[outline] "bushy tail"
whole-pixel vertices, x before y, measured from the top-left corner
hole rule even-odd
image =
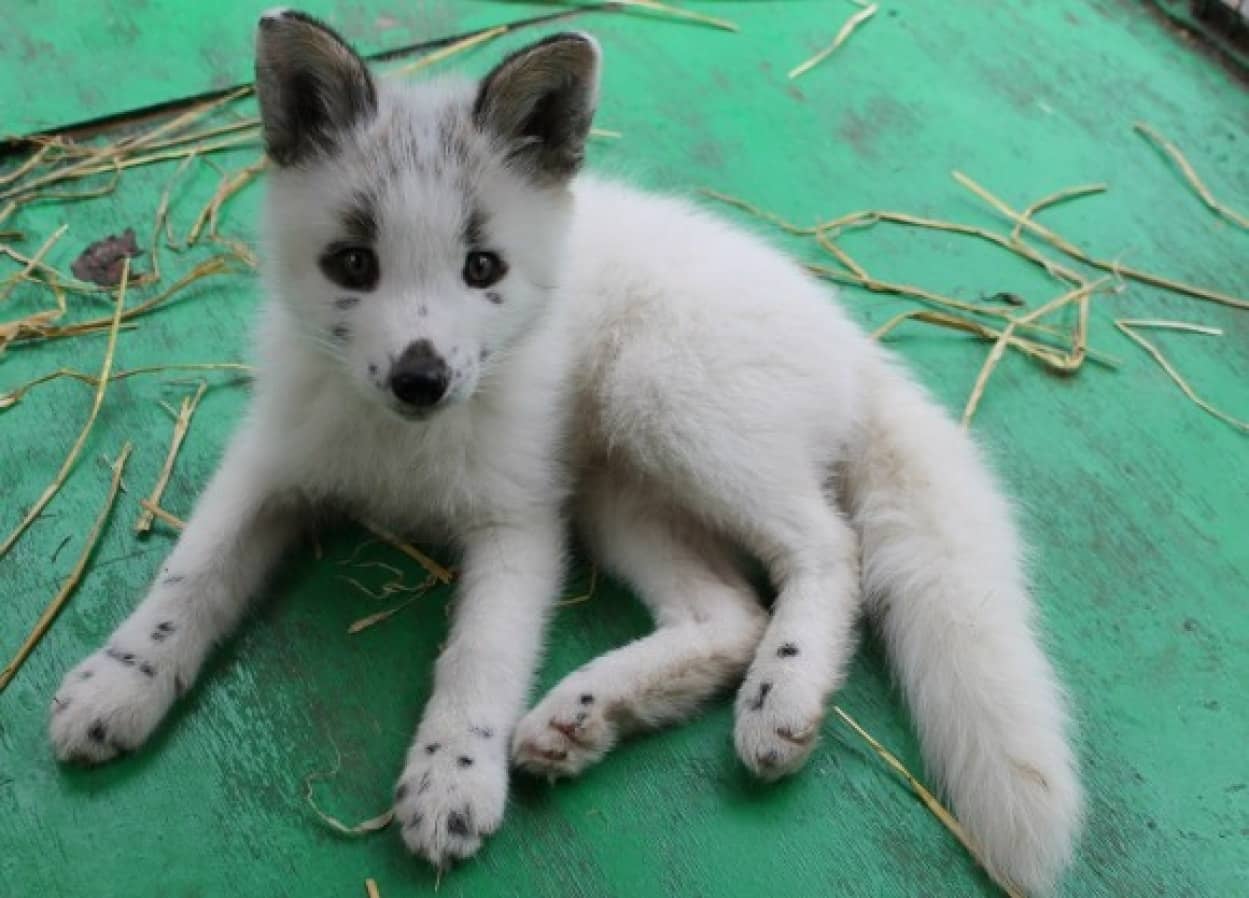
[[[1035,894],[1048,893],[1070,858],[1080,821],[1082,800],[1061,689],[1038,643],[1017,540],[1009,508],[970,438],[914,384],[883,362],[871,376],[868,403],[846,478],[850,513],[862,537],[864,593],[918,727],[926,766],[987,861],[991,874]]]

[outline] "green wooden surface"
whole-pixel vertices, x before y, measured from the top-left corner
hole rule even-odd
[[[1104,256],[1247,296],[1249,235],[1215,220],[1130,126],[1144,118],[1182,145],[1219,197],[1249,208],[1249,94],[1126,1],[891,2],[834,57],[792,85],[783,73],[827,41],[853,7],[843,2],[735,2],[695,4],[741,23],[740,35],[613,14],[584,18],[607,52],[600,124],[624,135],[592,146],[593,167],[680,192],[710,184],[804,222],[865,208],[898,209],[996,227],[1002,224],[948,178],[959,167],[1019,207],[1064,185],[1106,180],[1111,192],[1047,212],[1047,221]],[[320,804],[344,820],[368,818],[383,809],[428,688],[428,671],[445,629],[445,593],[434,593],[386,623],[349,638],[347,624],[382,607],[340,579],[343,573],[380,587],[385,571],[342,567],[363,540],[355,531],[328,535],[288,567],[249,627],[223,650],[153,743],[139,755],[90,772],[57,767],[45,742],[45,707],[63,671],[105,637],[139,597],[173,540],[165,528],[139,540],[131,526],[165,453],[172,422],[158,404],[190,393],[194,381],[171,374],[114,383],[80,464],[58,498],[0,566],[0,654],[7,660],[71,567],[107,487],[106,463],[128,439],[137,444],[123,496],[80,592],[0,700],[0,896],[357,895],[371,875],[387,897],[432,893],[434,874],[405,855],[393,833],[347,842],[318,824],[303,800],[303,776],[342,763],[336,779],[316,786]],[[1118,372],[1093,366],[1062,380],[1011,354],[997,370],[975,424],[1019,500],[1049,645],[1076,703],[1090,804],[1087,831],[1065,896],[1233,896],[1249,891],[1249,719],[1242,692],[1249,679],[1249,438],[1197,410],[1147,357],[1112,328],[1113,317],[1168,317],[1223,327],[1223,338],[1161,333],[1157,341],[1205,397],[1249,418],[1249,314],[1134,285],[1094,303],[1092,345],[1122,359]],[[722,700],[694,725],[628,743],[576,783],[516,781],[507,822],[478,858],[443,878],[444,896],[992,895],[996,892],[952,839],[854,737],[833,721],[804,773],[774,787],[752,783],[732,757],[730,703]],[[247,76],[255,6],[234,0],[200,8],[164,0],[132,5],[7,1],[0,44],[0,132],[23,132],[190,93]],[[1011,290],[1036,305],[1058,291],[1043,275],[1001,251],[954,236],[879,228],[846,236],[843,244],[877,275],[969,298]],[[119,338],[117,366],[245,359],[258,283],[234,274],[200,285]],[[55,471],[89,410],[90,390],[65,380],[42,387],[0,417],[0,531],[8,532]],[[309,5],[370,50],[548,10],[542,3],[327,1]],[[71,229],[49,258],[63,268],[93,239],[132,225],[144,241],[173,164],[130,171],[115,195],[87,203],[28,205],[6,224],[27,231],[27,252],[63,221]],[[591,601],[559,610],[541,684],[647,628],[645,616],[620,589],[602,583]],[[246,402],[246,388],[214,373],[164,502],[185,515]],[[838,701],[918,770],[917,747],[878,649],[868,640]],[[986,351],[984,344],[915,324],[893,340],[952,411],[960,409]],[[60,365],[98,369],[103,337],[11,347],[0,359],[0,391]],[[174,228],[182,235],[219,176],[199,163],[173,193]],[[880,323],[909,303],[847,289],[843,298],[865,324]],[[225,230],[252,242],[259,189],[252,186],[229,207]],[[0,321],[37,309],[47,296],[25,286],[0,305]],[[456,63],[474,73],[532,34],[511,36]],[[214,250],[161,254],[167,278]],[[413,565],[376,544],[355,556],[395,564],[417,579]],[[74,315],[104,314],[105,299],[73,296]],[[228,170],[251,161],[252,149],[215,157]],[[813,262],[819,254],[796,240],[784,245]],[[567,592],[583,592],[587,571],[578,568]]]

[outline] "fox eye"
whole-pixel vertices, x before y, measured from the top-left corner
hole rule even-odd
[[[463,278],[466,284],[474,288],[486,288],[500,280],[506,274],[507,266],[496,253],[485,251],[471,251],[466,257],[463,272]]]
[[[319,259],[320,267],[325,276],[339,286],[352,289],[371,290],[376,284],[379,278],[379,266],[376,254],[368,247],[348,246],[330,250]]]

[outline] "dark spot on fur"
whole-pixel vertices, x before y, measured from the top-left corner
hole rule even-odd
[[[397,786],[394,795],[395,804],[401,802],[407,797],[409,791],[408,787],[405,783],[402,783]]]
[[[580,724],[584,722],[588,717],[588,712],[582,711],[576,715],[575,720],[575,724]]]
[[[488,291],[485,295],[490,302],[497,305],[501,305],[503,302],[503,297],[497,291]]]
[[[176,626],[170,621],[164,621],[159,623],[150,635],[150,637],[153,641],[160,642],[164,640],[167,636],[176,630]]]
[[[773,685],[769,682],[763,682],[759,688],[758,693],[751,706],[751,710],[761,710],[765,704],[767,696]]]
[[[94,672],[91,670],[84,670],[79,673],[79,680],[85,680],[90,679],[93,675]]]
[[[595,700],[593,694],[585,693],[580,696],[579,700],[581,705],[588,705],[593,704]]]
[[[775,750],[770,750],[757,756],[756,760],[761,767],[771,767],[776,766],[779,761],[779,753]]]
[[[107,732],[102,722],[96,721],[88,731],[88,737],[93,741],[102,744],[106,742],[107,738]]]
[[[360,298],[356,296],[345,296],[337,299],[334,302],[335,307],[341,310],[347,310],[356,306],[359,302]]]
[[[124,653],[110,645],[105,651],[106,656],[126,666],[134,666],[135,660],[133,653]]]
[[[488,727],[470,726],[470,733],[484,739],[489,739],[493,737],[494,733],[492,729]]]
[[[481,210],[475,208],[469,212],[465,223],[463,239],[466,245],[471,248],[481,247],[485,241],[484,227],[485,223],[485,217]]]
[[[424,305],[418,306],[418,315],[421,317],[426,317],[428,314],[428,307]]]
[[[368,364],[368,371],[370,375],[376,375],[378,371],[377,365],[372,363]]]
[[[423,815],[418,812],[413,814],[404,825],[404,829],[414,829],[422,823],[424,818]]]
[[[336,341],[343,342],[349,339],[351,335],[351,330],[349,326],[339,323],[332,328],[331,333]]]
[[[417,794],[423,794],[428,791],[432,784],[431,774],[427,771],[421,775],[422,776],[418,785],[418,790]]]
[[[174,680],[176,695],[180,696],[184,694],[186,690],[186,686],[185,682],[180,675],[175,675]]]
[[[467,809],[461,811],[451,812],[447,818],[447,831],[453,835],[462,837],[466,837],[470,834],[471,828],[471,812]]]
[[[339,216],[343,228],[349,240],[356,243],[372,244],[376,242],[379,229],[372,199],[366,194],[362,192],[356,194],[350,205],[340,211]]]
[[[433,742],[435,743],[430,743],[425,746],[425,750],[427,754],[432,755],[437,752],[441,748],[440,743]]]
[[[63,699],[58,696],[54,696],[53,699],[54,706],[53,713],[56,714],[61,712],[70,705],[70,699]]]
[[[458,766],[462,768],[467,768],[472,766],[474,762],[474,758],[467,756],[459,756],[457,759]]]
[[[154,677],[156,673],[155,668],[149,663],[145,661],[139,664],[139,670],[145,675],[149,677]]]
[[[784,658],[797,656],[799,653],[799,649],[797,645],[791,642],[788,642],[781,645],[777,651],[777,656]]]
[[[491,351],[487,348],[480,349],[479,358],[480,362],[485,362],[489,359],[491,355]]]
[[[161,583],[164,585],[175,585],[184,581],[185,577],[182,575],[168,575],[162,579]]]

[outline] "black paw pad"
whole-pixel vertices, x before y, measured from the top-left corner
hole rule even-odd
[[[580,696],[579,700],[581,705],[590,705],[594,703],[595,699],[593,695],[588,693],[585,693]]]
[[[799,655],[799,647],[794,643],[788,642],[781,645],[777,651],[777,656],[784,658],[793,657]]]

